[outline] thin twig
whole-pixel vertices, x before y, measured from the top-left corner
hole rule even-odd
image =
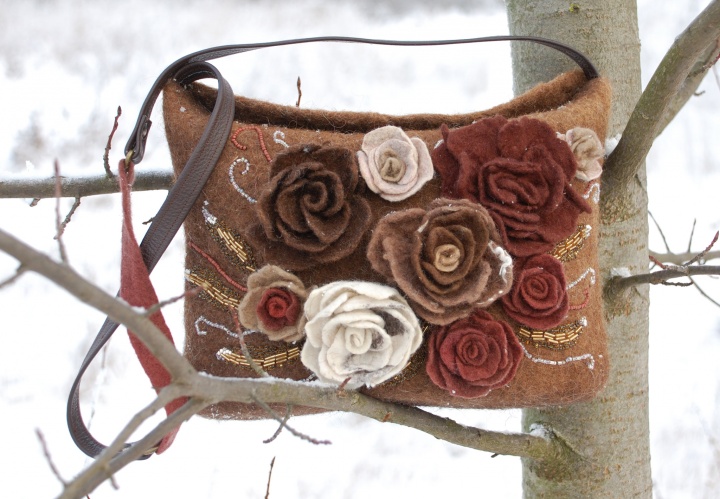
[[[46,441],[44,435],[40,429],[35,429],[36,435],[40,443],[46,460],[52,472],[59,481],[66,487],[67,483],[62,477],[59,471],[54,463],[52,458]]]
[[[330,445],[333,443],[328,440],[317,440],[296,430],[285,422],[283,420],[271,407],[253,394],[250,395],[253,401],[262,407],[271,417],[277,421],[293,435],[301,439],[309,442],[315,445]]]
[[[55,237],[55,239],[62,236],[73,215],[81,203],[81,197],[76,197],[73,205],[63,221],[60,226],[58,233]]]
[[[60,169],[59,162],[56,158],[54,162],[55,188],[56,208],[56,235],[54,239],[57,240],[61,261],[66,264],[68,263],[67,255],[62,238],[63,227],[62,226],[60,214],[60,202],[62,195],[62,188],[60,180]]]
[[[0,281],[0,289],[10,285],[16,281],[27,269],[21,265],[16,269],[16,273],[12,276],[2,281]]]
[[[687,252],[690,252],[692,247],[692,243],[696,226],[697,219],[696,217],[693,221],[687,249]]]
[[[300,76],[298,76],[297,83],[298,98],[296,103],[296,107],[300,108],[301,96],[302,98],[301,81]]]
[[[660,225],[653,215],[649,210],[648,213],[650,217],[654,223],[659,232],[661,236],[666,249],[668,253],[672,253],[665,235]]]
[[[158,311],[167,306],[177,302],[183,299],[192,297],[198,294],[204,290],[200,287],[195,287],[175,297],[170,298],[159,302],[152,306],[146,309],[143,315],[147,317],[150,317]]]
[[[714,236],[711,242],[706,248],[685,264],[686,265],[691,265],[697,262],[703,262],[706,260],[706,256],[718,240],[718,238],[720,235],[720,230]]]
[[[237,310],[233,309],[229,309],[237,332],[241,350],[249,366],[260,376],[266,378],[271,377],[263,368],[258,365],[252,357],[246,344],[244,338],[243,330],[240,324]]]
[[[270,468],[268,476],[266,492],[265,499],[269,499],[270,495],[270,486],[272,474],[275,462],[276,457],[273,457],[270,464]]]
[[[688,265],[686,264],[698,255],[694,252],[678,253],[658,253],[650,250],[650,256],[659,261],[667,263],[671,263],[677,265]],[[706,262],[720,258],[720,251],[710,251],[703,255],[703,261]]]
[[[122,114],[122,110],[120,106],[118,106],[112,129],[109,135],[106,145],[103,157],[103,162],[105,170],[106,176],[109,179],[115,178],[111,170],[109,162],[109,155],[112,145],[112,141],[115,133],[118,127],[119,119]]]
[[[717,306],[720,307],[720,303],[708,295],[697,283],[694,279],[690,278],[691,281],[700,294],[712,303]]]
[[[286,405],[286,413],[278,428],[274,434],[269,438],[263,441],[263,443],[267,444],[273,441],[281,434],[282,430],[286,425],[291,415],[292,409],[292,405]]]

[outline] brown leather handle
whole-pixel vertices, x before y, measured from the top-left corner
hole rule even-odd
[[[357,43],[388,46],[404,46],[413,47],[454,45],[498,41],[527,41],[550,47],[566,55],[574,61],[583,71],[588,80],[599,76],[597,69],[585,55],[570,46],[557,41],[538,37],[503,35],[465,39],[422,41],[401,41],[329,36],[258,43],[218,46],[198,51],[185,56],[177,60],[165,69],[154,83],[141,108],[136,125],[125,147],[125,154],[132,152],[132,159],[135,164],[139,163],[144,155],[145,145],[151,124],[150,117],[155,102],[166,83],[182,68],[192,63],[207,61],[263,48],[319,42],[336,42]]]
[[[218,94],[210,119],[201,138],[145,235],[140,247],[147,270],[151,272],[177,232],[211,174],[229,136],[234,115],[234,95],[230,86],[215,67],[204,61],[263,48],[317,42],[347,42],[391,46],[428,46],[451,45],[496,41],[528,41],[550,47],[564,53],[580,66],[589,80],[599,75],[597,70],[586,56],[571,47],[556,41],[542,38],[519,36],[493,36],[489,37],[454,40],[422,41],[397,41],[342,37],[320,37],[250,44],[220,46],[199,51],[180,58],[164,70],[152,86],[140,110],[138,119],[125,149],[126,156],[130,154],[133,163],[138,164],[144,156],[145,145],[151,124],[150,116],[155,103],[166,83],[173,78],[184,85],[203,78],[213,78],[218,80]],[[67,409],[67,420],[71,436],[78,447],[90,457],[95,457],[106,447],[94,438],[83,421],[79,401],[79,390],[82,377],[90,364],[117,328],[118,324],[107,318],[97,335],[80,367],[70,393]],[[147,459],[152,454],[147,454],[140,459]]]
[[[144,261],[150,273],[157,263],[181,225],[218,160],[231,129],[234,113],[234,96],[232,88],[215,67],[205,62],[187,64],[174,74],[174,79],[181,83],[186,84],[204,78],[213,78],[218,80],[218,95],[208,123],[185,168],[169,192],[165,201],[156,215],[140,246]],[[82,417],[79,400],[80,383],[86,370],[119,325],[107,317],[84,359],[71,389],[67,407],[67,420],[70,434],[76,445],[88,456],[95,457],[107,447],[97,441],[89,431]],[[147,454],[140,459],[145,459],[152,454]]]

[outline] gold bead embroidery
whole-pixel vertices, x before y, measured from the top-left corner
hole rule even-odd
[[[251,272],[255,272],[257,265],[252,250],[239,233],[226,227],[224,223],[219,220],[207,210],[207,201],[203,211],[206,226],[210,232],[211,237],[218,243],[224,255],[238,268]]]
[[[200,297],[209,301],[225,311],[229,308],[236,309],[241,300],[240,294],[222,284],[214,274],[204,269],[192,269],[186,271],[186,280],[202,288],[204,290],[200,293]]]
[[[589,238],[591,230],[591,226],[587,225],[579,225],[575,233],[570,236],[556,245],[551,254],[562,262],[567,262],[576,258],[578,254],[582,249],[586,240]]]
[[[546,331],[530,329],[521,325],[517,333],[521,341],[539,347],[543,347],[556,350],[562,350],[574,346],[587,324],[586,317],[572,323],[563,325]]]
[[[269,369],[281,366],[286,363],[300,357],[300,347],[293,347],[282,352],[258,358],[253,357],[252,360],[263,369]],[[216,353],[218,359],[223,360],[242,367],[251,368],[249,363],[244,355],[235,353],[227,348],[223,348]]]

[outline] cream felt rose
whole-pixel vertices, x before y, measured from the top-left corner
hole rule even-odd
[[[590,129],[580,127],[576,127],[568,131],[564,136],[560,136],[568,143],[578,163],[578,168],[575,177],[586,182],[599,178],[602,172],[602,166],[600,162],[603,159],[605,150],[596,133]]]
[[[365,135],[361,148],[357,153],[360,173],[370,189],[388,201],[400,201],[409,197],[418,191],[433,175],[433,168],[431,158],[426,144],[417,137],[409,138],[403,130],[394,126],[386,126],[374,130]]]
[[[340,281],[325,285],[312,291],[308,297],[304,307],[306,340],[301,353],[301,361],[309,369],[315,373],[320,381],[339,384],[350,378],[347,387],[353,389],[365,385],[371,387],[391,378],[400,372],[408,363],[411,356],[419,347],[422,341],[422,332],[418,320],[407,303],[396,290],[388,286],[369,282],[351,281]]]

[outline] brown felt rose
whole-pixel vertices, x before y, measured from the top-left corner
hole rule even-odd
[[[267,335],[270,340],[292,342],[301,339],[304,335],[300,325],[304,303],[307,298],[309,292],[297,277],[273,265],[267,265],[250,275],[247,281],[248,290],[238,307],[239,321],[248,329],[261,331]]]
[[[566,281],[563,265],[559,260],[550,255],[538,255],[521,262],[516,261],[514,269],[514,284],[509,294],[503,297],[501,302],[507,315],[522,324],[537,329],[550,329],[560,324],[566,318],[569,308],[569,302],[566,287]]]
[[[373,130],[365,135],[361,148],[357,153],[360,172],[369,188],[386,200],[394,202],[403,200],[413,195],[428,181],[432,178],[434,172],[429,152],[426,144],[418,137],[409,138],[401,128],[394,126],[386,126]]]
[[[523,257],[550,251],[555,244],[573,233],[579,213],[591,211],[590,205],[569,185],[577,171],[576,160],[567,143],[557,137],[555,132],[544,122],[528,118],[509,120],[501,116],[495,116],[451,131],[444,124],[441,130],[444,140],[432,153],[434,164],[442,179],[442,192],[445,196],[463,198],[480,203],[490,212],[500,232],[505,248],[514,256]]]
[[[355,155],[347,149],[314,145],[302,145],[291,148],[277,156],[270,167],[270,179],[260,195],[256,207],[259,224],[250,227],[246,237],[257,248],[261,248],[265,259],[290,270],[300,270],[337,261],[347,256],[354,251],[371,222],[369,203],[358,192],[364,187],[360,183]]]
[[[378,222],[368,247],[368,258],[374,269],[404,292],[416,313],[432,324],[447,324],[468,314],[474,308],[487,306],[509,290],[512,283],[511,259],[500,245],[500,239],[491,217],[483,207],[465,200],[452,200],[440,198],[433,201],[427,209],[413,208],[389,214]]]
[[[436,328],[429,336],[426,369],[428,376],[439,387],[459,397],[472,398],[486,396],[491,390],[504,386],[510,382],[515,375],[523,354],[522,348],[510,326],[505,322],[496,320],[488,313],[482,310],[477,310],[470,316],[443,327]]]

